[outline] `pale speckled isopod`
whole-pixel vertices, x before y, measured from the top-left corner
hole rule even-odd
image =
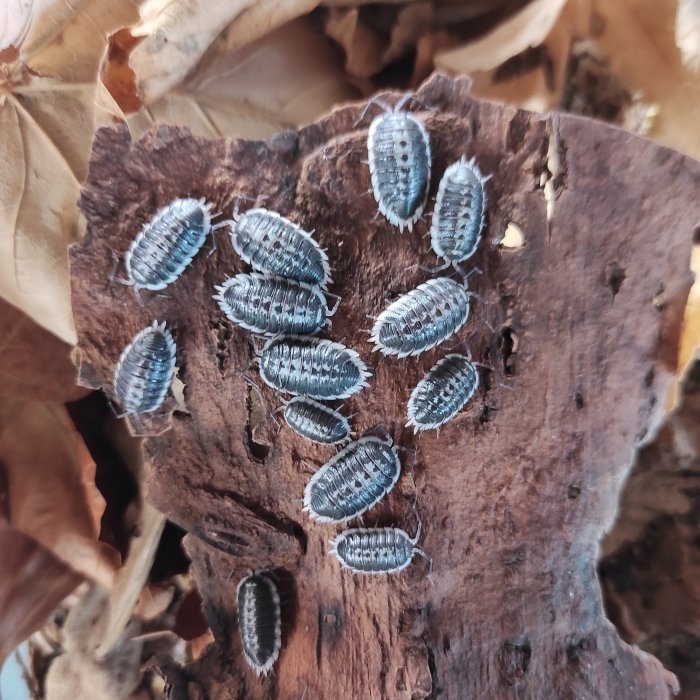
[[[226,280],[222,285],[216,287],[218,293],[214,297],[222,310],[229,319],[241,327],[254,333],[272,336],[280,334],[312,334],[319,330],[336,309],[329,310],[325,295],[319,288],[306,283],[267,274],[254,272],[249,274],[239,274]]]
[[[268,340],[262,349],[260,357],[260,374],[265,383],[277,390],[287,393],[304,396],[319,400],[344,399],[368,385],[366,380],[371,375],[357,353],[341,343],[325,339],[300,336],[282,336]]]
[[[303,501],[304,506],[303,510],[320,522],[341,523],[360,515],[379,502],[397,483],[401,470],[401,463],[397,453],[397,448],[392,446],[391,439],[385,440],[373,436],[366,436],[350,444],[339,452],[316,472],[305,488]]]
[[[439,185],[430,231],[432,247],[437,256],[453,264],[465,261],[473,255],[477,249],[484,227],[487,202],[484,184],[489,178],[482,175],[474,158],[468,161],[463,157],[446,169]]]
[[[406,425],[414,427],[414,433],[424,430],[437,428],[453,418],[460,411],[473,395],[479,385],[479,375],[474,364],[465,356],[457,354],[449,354],[434,365],[413,390],[408,403],[408,421]]]
[[[319,286],[325,290],[331,281],[329,261],[325,252],[310,234],[299,226],[276,212],[261,208],[255,208],[240,214],[234,213],[234,224],[231,231],[232,244],[237,254],[255,270]]]
[[[138,289],[162,290],[178,278],[201,248],[207,236],[213,229],[211,221],[211,204],[202,199],[186,198],[177,198],[162,208],[144,225],[130,246],[125,257],[125,266],[128,280],[119,280]],[[222,222],[218,226],[229,224]]]
[[[276,586],[268,576],[257,574],[250,574],[240,581],[237,588],[237,599],[240,637],[245,657],[258,676],[266,676],[279,656],[281,645],[281,612],[280,599]]]
[[[284,406],[283,414],[287,423],[295,432],[308,439],[318,443],[331,445],[340,443],[348,439],[351,431],[348,419],[337,411],[308,397],[295,397]]]
[[[436,346],[460,329],[468,320],[470,308],[470,292],[464,287],[448,277],[439,277],[426,282],[395,300],[378,316],[370,334],[370,342],[376,343],[374,349],[386,355],[396,355],[400,358],[419,354]]]
[[[123,415],[148,413],[157,409],[162,403],[171,385],[174,374],[176,358],[176,345],[165,323],[154,321],[152,325],[139,332],[122,352],[115,369],[113,381],[114,393],[123,410]]]
[[[369,166],[373,192],[379,210],[392,225],[399,227],[401,232],[405,227],[410,231],[423,212],[427,198],[431,171],[431,150],[428,132],[418,119],[410,113],[401,110],[402,106],[411,95],[406,95],[395,107],[374,118],[369,128],[367,145]]]

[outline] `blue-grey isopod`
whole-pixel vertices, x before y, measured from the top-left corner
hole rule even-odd
[[[424,430],[437,428],[451,419],[461,410],[477,389],[479,381],[479,375],[474,365],[467,357],[457,354],[449,354],[434,365],[413,390],[408,403],[408,419],[407,426],[414,426],[414,433]]]
[[[237,598],[240,636],[245,657],[258,676],[267,675],[277,659],[281,646],[281,611],[279,594],[275,585],[267,575],[251,574],[240,581],[237,588]]]
[[[260,360],[260,374],[265,383],[282,392],[309,397],[320,400],[344,399],[368,385],[366,380],[371,375],[357,353],[341,343],[319,338],[299,336],[282,336],[268,340],[262,350]]]
[[[370,341],[376,344],[373,350],[378,350],[387,355],[396,355],[400,358],[419,354],[436,346],[460,329],[468,319],[470,308],[470,294],[465,287],[446,277],[439,277],[426,282],[395,300],[378,316],[370,335]]]
[[[336,444],[347,440],[351,431],[348,419],[337,411],[308,397],[295,397],[284,406],[284,416],[287,423],[295,432],[312,441],[323,444]]]
[[[303,502],[305,511],[320,522],[341,523],[360,515],[380,501],[395,485],[400,475],[401,466],[396,447],[392,447],[391,440],[386,441],[374,436],[367,436],[351,443],[337,454],[317,471],[305,488]]]
[[[166,324],[155,321],[136,335],[123,351],[116,365],[113,382],[115,396],[123,409],[123,415],[148,413],[157,409],[162,403],[170,387],[173,378],[176,359],[176,346]]]
[[[138,289],[162,290],[177,279],[199,251],[212,228],[210,211],[212,206],[203,199],[178,198],[159,210],[142,228],[130,246],[125,257],[125,265],[128,279],[124,282],[132,284]]]
[[[373,191],[379,210],[392,225],[410,230],[423,213],[427,197],[431,171],[431,150],[428,132],[416,117],[400,109],[401,101],[397,107],[378,116],[371,123],[368,135],[368,159]]]
[[[404,530],[397,528],[363,528],[349,529],[342,532],[331,542],[330,554],[334,555],[344,568],[350,569],[353,573],[366,574],[386,574],[399,572],[409,566],[416,553],[429,560],[423,551],[415,546],[420,538],[421,530],[420,522],[416,535],[412,539]]]
[[[226,280],[222,285],[216,287],[218,293],[214,297],[222,310],[230,320],[245,329],[258,334],[272,335],[285,334],[312,334],[319,330],[335,309],[329,312],[327,301],[320,289],[307,283],[267,274],[254,272],[249,274],[239,274]]]
[[[432,247],[437,256],[444,259],[449,263],[459,263],[471,257],[477,249],[485,222],[486,202],[486,194],[484,184],[488,178],[482,175],[474,158],[468,161],[463,157],[446,169],[439,185],[430,231]]]
[[[279,213],[262,208],[255,208],[240,214],[234,213],[234,224],[231,231],[231,238],[233,246],[238,255],[256,270],[319,286],[324,290],[331,281],[329,261],[325,252],[308,232]]]

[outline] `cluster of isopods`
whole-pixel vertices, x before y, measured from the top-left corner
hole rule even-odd
[[[233,249],[253,270],[230,277],[216,288],[215,298],[224,314],[239,327],[266,338],[258,358],[260,378],[276,391],[294,396],[282,406],[287,425],[305,438],[328,445],[348,442],[352,432],[347,417],[320,401],[344,399],[367,386],[370,373],[356,351],[337,341],[315,337],[338,308],[341,299],[327,291],[331,278],[328,257],[310,233],[276,212],[257,207],[212,225],[211,206],[203,199],[175,199],[143,226],[125,256],[126,281],[137,289],[162,290],[177,279],[200,250],[208,234],[221,226],[230,226]],[[425,210],[431,173],[431,148],[428,132],[416,117],[401,109],[403,100],[371,121],[367,146],[372,188],[380,212],[397,228],[411,230]],[[320,523],[341,524],[358,517],[382,500],[400,479],[401,461],[391,439],[367,435],[349,443],[317,471],[304,489],[303,510]],[[471,294],[463,285],[444,275],[427,281],[392,302],[376,319],[370,338],[375,350],[402,358],[432,349],[457,332],[468,320]],[[436,271],[460,264],[474,255],[482,234],[486,207],[485,179],[474,160],[461,159],[447,168],[439,184],[430,232],[432,249],[446,263]],[[165,323],[154,322],[135,336],[117,362],[113,380],[114,394],[126,416],[156,411],[173,383],[177,347]],[[476,391],[479,376],[469,357],[450,353],[440,360],[415,387],[408,402],[408,424],[416,431],[438,428],[458,413]],[[252,573],[239,583],[237,593],[241,639],[246,659],[259,675],[268,673],[277,658],[281,643],[280,599],[274,582],[265,574]],[[416,547],[421,531],[420,520],[415,537],[396,527],[345,529],[331,543],[331,553],[353,573],[380,574],[402,571],[421,550]]]

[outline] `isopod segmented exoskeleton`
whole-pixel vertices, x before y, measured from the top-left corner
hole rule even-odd
[[[277,213],[263,208],[255,208],[240,214],[235,213],[231,236],[233,246],[238,255],[256,270],[326,288],[331,281],[329,261],[325,252],[309,233],[293,222]]]
[[[267,674],[277,660],[281,646],[281,610],[279,594],[275,585],[267,575],[251,574],[240,581],[237,588],[237,598],[240,636],[245,657],[258,676]]]
[[[249,274],[239,274],[226,280],[222,285],[216,287],[218,293],[214,297],[222,310],[229,319],[241,327],[254,333],[267,335],[290,334],[312,334],[319,330],[335,309],[329,312],[327,301],[320,289],[307,283],[267,274],[254,272]]]
[[[201,248],[207,236],[212,231],[211,216],[211,205],[203,199],[178,198],[159,210],[142,228],[130,246],[125,257],[125,266],[128,278],[125,283],[133,284],[137,289],[160,290],[165,288],[179,277]]]
[[[463,157],[446,169],[439,185],[430,231],[432,247],[437,256],[453,264],[465,261],[472,256],[478,247],[485,221],[486,203],[486,194],[484,184],[488,178],[482,175],[474,158],[468,161]]]
[[[176,346],[166,324],[154,321],[152,325],[140,331],[123,351],[116,365],[113,382],[115,396],[123,409],[124,415],[149,413],[157,409],[162,403],[171,385],[174,374],[176,358]]]
[[[297,336],[282,336],[268,340],[262,350],[260,358],[260,376],[269,386],[283,392],[304,396],[319,400],[343,399],[369,385],[366,380],[371,374],[355,351],[338,342],[311,337]]]
[[[431,150],[428,132],[418,119],[411,114],[401,110],[402,99],[393,110],[389,110],[375,118],[370,125],[367,142],[369,166],[373,191],[379,210],[391,223],[402,231],[405,227],[410,231],[423,212],[427,198],[431,169]]]
[[[457,354],[449,354],[432,367],[426,375],[415,387],[408,402],[408,419],[407,426],[414,426],[414,433],[424,430],[437,428],[451,419],[461,410],[477,389],[479,381],[479,376],[475,366],[467,357]]]
[[[337,444],[348,439],[351,431],[348,419],[337,411],[305,396],[292,398],[285,406],[283,412],[286,422],[295,432],[308,439],[321,444]]]
[[[400,475],[401,466],[396,447],[392,447],[391,440],[385,441],[375,436],[366,436],[350,444],[338,453],[317,471],[305,488],[303,502],[305,511],[320,522],[341,523],[360,515],[380,501],[395,485]]]
[[[468,319],[470,308],[470,294],[467,289],[450,278],[440,277],[426,282],[395,300],[378,316],[370,335],[370,341],[376,344],[373,350],[378,350],[387,355],[396,355],[400,358],[419,354],[436,346],[460,329]]]

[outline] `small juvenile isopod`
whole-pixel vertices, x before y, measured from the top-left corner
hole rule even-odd
[[[368,136],[368,159],[373,191],[379,210],[392,225],[410,230],[423,213],[427,197],[431,171],[431,148],[427,130],[413,115],[400,109],[403,99],[395,108],[375,117],[370,126]]]
[[[466,260],[473,255],[478,246],[484,226],[486,207],[486,194],[484,184],[488,178],[482,175],[474,158],[468,161],[463,157],[446,169],[439,185],[430,231],[432,247],[437,256],[444,259],[449,263],[458,263]]]
[[[336,444],[348,439],[351,429],[347,418],[335,410],[307,397],[295,397],[288,402],[284,408],[284,416],[287,423],[294,431],[306,438],[315,442],[325,444]]]
[[[157,409],[162,403],[170,387],[173,378],[176,359],[176,346],[166,324],[154,321],[152,325],[140,331],[123,351],[116,365],[113,382],[115,396],[122,407],[124,415],[149,413]]]
[[[241,327],[254,333],[267,335],[290,334],[312,334],[319,330],[334,310],[329,312],[327,301],[320,289],[306,283],[267,274],[253,273],[247,274],[239,274],[226,280],[222,285],[216,287],[218,293],[214,297],[222,310],[229,319]]]
[[[360,515],[380,501],[394,487],[400,475],[401,466],[396,447],[392,447],[391,442],[372,436],[367,436],[349,444],[316,472],[305,488],[303,502],[305,511],[320,522],[341,523]]]
[[[234,213],[234,225],[231,231],[231,240],[236,253],[256,270],[319,286],[325,290],[331,281],[329,261],[325,252],[307,231],[278,213],[262,208],[255,208],[241,214]]]
[[[414,433],[424,430],[437,428],[453,418],[471,398],[478,387],[479,376],[474,365],[467,357],[457,354],[449,354],[434,365],[413,390],[408,403],[408,419],[407,426],[414,426]]]
[[[142,228],[130,246],[125,257],[125,266],[128,279],[125,283],[133,284],[137,289],[160,290],[165,288],[179,277],[200,249],[212,228],[210,211],[212,206],[203,199],[179,198],[160,209]]]
[[[418,554],[429,560],[426,554],[415,546],[420,538],[421,528],[420,522],[416,535],[412,539],[404,530],[397,528],[365,528],[349,529],[342,532],[331,542],[330,554],[334,555],[342,566],[358,574],[386,574],[399,572],[409,566],[414,556]]]
[[[470,293],[462,286],[450,278],[440,277],[426,282],[395,300],[378,316],[370,334],[370,342],[376,343],[374,349],[386,355],[396,355],[400,358],[419,354],[436,346],[460,329],[468,319],[470,308]]]
[[[266,676],[278,658],[281,645],[281,611],[279,594],[275,585],[267,575],[251,574],[240,581],[237,588],[237,598],[240,636],[245,657],[258,676]]]
[[[262,350],[260,360],[260,374],[265,383],[279,391],[320,400],[344,399],[368,385],[366,380],[371,374],[355,351],[338,342],[317,338],[291,335],[273,338],[267,341]]]

